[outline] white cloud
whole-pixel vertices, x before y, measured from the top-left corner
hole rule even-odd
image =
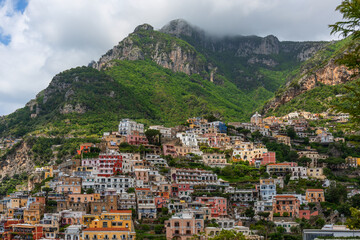
[[[0,115],[9,113],[22,106],[48,85],[52,77],[58,72],[80,65],[86,65],[92,60],[96,60],[110,48],[130,33],[136,26],[146,22],[158,29],[172,19],[182,18],[210,32],[219,34],[264,35],[273,34],[284,40],[330,40],[329,31],[327,25],[339,20],[340,16],[333,10],[342,1],[338,0],[251,0],[171,0],[90,0],[30,0],[28,6],[23,14],[13,10],[13,0],[5,0],[0,3],[0,27],[5,35],[11,35],[11,42],[7,46],[0,44]]]

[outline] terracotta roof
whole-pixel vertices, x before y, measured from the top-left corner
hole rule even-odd
[[[110,210],[110,213],[132,213],[132,210]]]
[[[127,228],[87,228],[82,231],[129,231],[129,229]]]
[[[317,192],[321,191],[321,192],[325,191],[322,189],[308,189],[305,191]]]
[[[270,164],[268,165],[275,166],[287,166],[292,164],[290,163],[272,163],[274,164]]]
[[[292,195],[281,195],[279,196],[275,196],[275,198],[291,198],[289,197],[294,198],[296,197]]]

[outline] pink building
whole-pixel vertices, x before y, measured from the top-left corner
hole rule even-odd
[[[276,163],[276,153],[274,152],[266,152],[268,153],[263,153],[261,165],[264,165]]]
[[[170,155],[173,157],[176,157],[177,156],[177,152],[175,146],[170,144],[164,144],[163,147],[163,153],[165,156]]]
[[[127,135],[126,138],[127,143],[129,143],[131,145],[143,145],[148,144],[148,140],[147,140],[146,136],[134,134],[132,135]]]
[[[185,240],[191,239],[195,234],[199,234],[200,232],[204,232],[204,222],[203,215],[199,213],[189,212],[182,212],[176,214],[172,216],[169,220],[165,221],[166,233],[166,239],[170,239]]]
[[[205,206],[210,208],[211,210],[211,217],[223,217],[227,215],[227,199],[222,197],[197,197],[195,201],[200,203],[205,204]]]

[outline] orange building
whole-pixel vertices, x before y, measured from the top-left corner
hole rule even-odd
[[[322,189],[307,189],[306,192],[306,200],[309,202],[323,202],[325,201],[324,190]]]
[[[281,215],[279,216],[284,216],[284,213],[288,214],[289,217],[298,217],[299,215],[300,206],[300,202],[295,196],[291,195],[278,195],[273,198],[273,214],[278,213]]]

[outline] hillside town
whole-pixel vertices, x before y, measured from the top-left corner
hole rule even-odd
[[[345,237],[349,236],[360,237],[360,231],[348,229],[350,203],[360,203],[358,184],[349,180],[343,180],[332,172],[340,172],[352,179],[351,175],[359,176],[360,155],[352,154],[346,150],[336,150],[338,145],[346,146],[347,138],[335,127],[349,122],[349,115],[342,114],[295,112],[282,117],[263,117],[256,112],[248,123],[234,122],[225,123],[213,117],[196,117],[187,119],[185,124],[173,127],[158,125],[147,126],[131,119],[122,119],[115,131],[105,132],[98,143],[85,142],[79,145],[73,156],[65,161],[37,166],[28,180],[14,191],[2,197],[0,207],[1,218],[0,233],[2,239],[64,239],[68,240],[173,239],[183,240],[198,239],[212,239],[225,233],[239,234],[248,240],[277,239],[297,239],[312,240],[322,236]],[[17,143],[20,139],[1,139],[0,148],[5,151]],[[341,204],[346,204],[346,210],[338,208]],[[313,124],[321,120],[327,124]]]

